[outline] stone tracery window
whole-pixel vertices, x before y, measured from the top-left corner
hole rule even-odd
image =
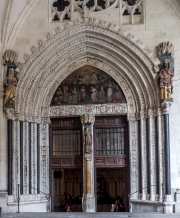
[[[50,22],[55,21],[61,22],[68,19],[72,21],[84,16],[84,5],[86,8],[86,13],[87,11],[89,17],[93,17],[93,12],[98,13],[100,11],[118,8],[120,9],[120,21],[121,25],[124,24],[143,24],[144,22],[144,0],[87,0],[49,0],[50,13],[49,15],[50,19],[49,20]],[[114,13],[114,11],[111,12]]]

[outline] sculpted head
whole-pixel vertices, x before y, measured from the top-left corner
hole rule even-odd
[[[12,77],[14,76],[14,70],[15,69],[11,68],[10,67],[8,75]]]
[[[169,67],[169,60],[168,59],[164,59],[163,64],[164,67],[167,68]]]

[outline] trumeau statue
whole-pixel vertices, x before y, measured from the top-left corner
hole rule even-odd
[[[8,72],[8,75],[6,79],[5,86],[5,91],[4,106],[14,106],[15,97],[15,93],[17,84],[17,80],[15,76],[14,75],[14,69],[12,68],[10,68]]]
[[[169,66],[169,61],[168,59],[164,59],[162,68],[161,69],[159,73],[160,83],[160,96],[161,100],[168,99],[168,100],[172,100],[172,96],[171,95],[173,92],[173,87],[172,83],[173,71]]]
[[[92,152],[92,135],[88,127],[86,127],[84,133],[84,146],[85,154],[91,154]]]

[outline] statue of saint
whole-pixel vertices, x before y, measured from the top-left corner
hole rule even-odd
[[[92,135],[88,128],[89,127],[86,127],[84,133],[84,141],[85,153],[91,153],[92,149]]]
[[[4,105],[8,104],[9,102],[11,106],[12,104],[13,106],[15,99],[15,95],[14,95],[16,90],[17,82],[16,76],[15,78],[14,75],[14,69],[12,68],[10,68],[8,74],[7,79],[6,77],[5,88],[5,94]]]
[[[173,88],[172,84],[173,70],[169,68],[169,63],[168,59],[165,59],[163,62],[163,66],[161,70],[160,71],[159,75],[160,79],[160,94],[161,100],[165,99],[169,99],[173,98],[171,96]]]

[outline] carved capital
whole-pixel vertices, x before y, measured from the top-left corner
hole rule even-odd
[[[129,121],[135,121],[136,119],[136,114],[132,113],[133,114],[128,114],[127,118],[128,118]]]
[[[15,120],[16,119],[15,112],[14,108],[8,107],[4,107],[4,111],[8,120],[9,119]]]
[[[86,153],[85,153],[84,157],[86,161],[90,160],[91,162],[92,158],[92,154]]]
[[[152,118],[156,116],[156,109],[152,108],[148,110],[148,117],[151,117]]]
[[[172,102],[168,101],[165,101],[161,102],[161,105],[163,114],[168,114],[170,110],[170,108],[172,104]]]
[[[148,115],[147,111],[144,110],[140,112],[140,117],[141,119],[145,119],[149,116]]]
[[[162,108],[158,108],[157,111],[157,116],[162,116],[163,114]]]
[[[41,119],[41,123],[44,124],[49,124],[47,125],[51,124],[51,121],[49,117],[42,117]]]
[[[82,125],[86,123],[89,123],[94,124],[95,120],[95,115],[93,114],[85,114],[80,117]]]
[[[16,65],[18,65],[18,55],[15,51],[11,50],[6,50],[3,56],[3,61],[5,65],[7,62],[14,63]]]

